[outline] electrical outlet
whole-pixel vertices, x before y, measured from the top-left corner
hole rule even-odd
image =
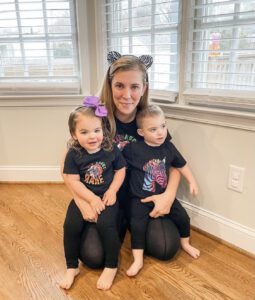
[[[244,174],[245,169],[243,168],[232,165],[230,165],[229,168],[228,188],[232,190],[237,191],[241,193],[243,192]]]

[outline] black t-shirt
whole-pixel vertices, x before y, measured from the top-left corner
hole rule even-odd
[[[132,197],[145,198],[152,195],[159,194],[165,191],[168,181],[170,167],[180,168],[187,164],[185,160],[173,144],[167,139],[162,145],[154,147],[147,145],[143,140],[135,143],[131,143],[124,148],[122,152],[128,164],[130,179],[129,183]]]
[[[137,129],[136,120],[132,120],[134,121],[128,123],[124,123],[119,120],[116,118],[115,117],[116,127],[116,134],[114,140],[120,150],[124,150],[122,149],[129,143],[135,142],[143,139],[144,138],[137,133]]]
[[[106,151],[102,149],[96,153],[90,154],[84,149],[78,151],[74,149],[69,149],[65,159],[64,168],[64,174],[76,174],[80,175],[80,180],[86,187],[97,195],[102,196],[106,191],[109,187],[113,179],[114,174],[114,170],[118,170],[126,166],[126,163],[119,149],[115,146],[111,152]]]

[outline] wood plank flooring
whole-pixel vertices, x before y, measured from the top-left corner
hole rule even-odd
[[[114,300],[121,299],[145,299],[149,300],[156,299],[231,299],[242,300],[255,299],[255,260],[196,231],[192,230],[192,244],[201,250],[201,257],[196,261],[180,250],[175,258],[167,262],[163,262],[147,257],[142,271],[134,278],[127,278],[125,272],[132,260],[129,235],[127,236],[121,251],[120,269],[111,290],[106,292],[96,290],[96,282],[102,270],[93,270],[81,265],[81,273],[77,278],[72,288],[66,292],[59,288],[58,284],[65,270],[65,264],[62,240],[63,236],[62,227],[67,206],[70,200],[70,195],[64,185],[58,184],[0,184],[0,228],[1,232],[0,247],[0,299],[4,300],[55,299],[53,300],[72,299]]]

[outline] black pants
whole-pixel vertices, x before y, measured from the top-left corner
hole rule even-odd
[[[119,208],[118,201],[112,206],[107,206],[104,211],[102,211],[98,218],[96,225],[99,234],[103,245],[104,254],[104,266],[110,268],[116,268],[118,264],[118,258],[120,247],[119,235],[117,228],[117,221]],[[66,217],[64,224],[64,246],[66,262],[67,268],[78,268],[78,258],[80,257],[80,253],[82,237],[83,232],[87,226],[90,226],[90,223],[86,222],[83,218],[81,213],[79,209],[76,205],[74,200],[72,200],[69,205],[67,212]],[[97,252],[97,248],[94,251],[92,246],[91,251]]]
[[[152,210],[154,206],[152,202],[150,203],[142,203],[139,198],[135,198],[131,200],[131,219],[130,223],[131,229],[131,241],[132,249],[145,249],[146,241],[146,231],[148,222],[150,218],[149,214]],[[178,229],[180,237],[190,237],[190,219],[186,211],[177,199],[175,199],[172,205],[170,212],[167,216],[171,219]]]
[[[170,220],[167,216],[166,217],[158,218],[156,223],[150,221],[155,221],[154,219],[149,221],[152,226],[148,226],[147,237],[150,249],[148,249],[151,256],[160,260],[169,260],[174,256],[179,246],[179,241],[178,232],[175,225]],[[104,253],[102,243],[98,232],[95,227],[95,224],[85,222],[86,225],[82,232],[80,248],[80,260],[86,265],[91,268],[99,268],[103,266],[104,262]],[[124,182],[117,196],[119,207],[118,225],[120,241],[123,242],[126,232],[130,227],[130,210],[131,198],[130,200],[127,184]],[[170,227],[169,222],[172,223]]]

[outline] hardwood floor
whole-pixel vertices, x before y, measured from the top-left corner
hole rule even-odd
[[[255,260],[193,230],[192,235],[192,244],[201,250],[201,256],[198,260],[194,260],[181,250],[172,261],[163,262],[147,257],[142,271],[134,278],[128,278],[124,272],[132,261],[128,235],[122,248],[121,253],[120,269],[111,290],[106,292],[98,291],[95,286],[101,270],[90,270],[86,266],[81,266],[81,273],[77,278],[72,288],[66,292],[59,288],[58,284],[65,270],[65,265],[62,241],[62,226],[67,206],[70,200],[70,195],[64,185],[56,184],[0,184],[0,223],[1,227],[0,254],[0,299],[6,300],[51,299],[57,300],[66,299],[105,299],[161,299],[233,299],[242,300],[255,299]]]

